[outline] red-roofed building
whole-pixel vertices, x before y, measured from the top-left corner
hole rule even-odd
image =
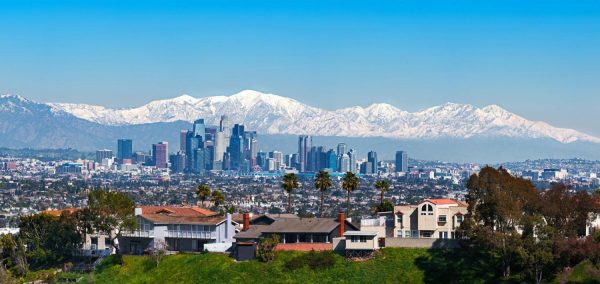
[[[121,250],[126,254],[140,254],[157,246],[166,246],[169,251],[203,251],[208,250],[221,251],[231,246],[235,232],[235,222],[233,222],[230,214],[220,215],[210,210],[196,206],[139,206],[134,209],[139,228],[132,232],[124,232],[119,244]]]
[[[451,239],[458,238],[456,231],[462,222],[467,211],[467,204],[461,201],[450,199],[426,199],[419,203],[414,205],[394,206],[394,231],[393,236],[400,238],[432,238]]]

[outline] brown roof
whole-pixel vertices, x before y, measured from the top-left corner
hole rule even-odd
[[[195,206],[139,206],[142,210],[142,214],[158,214],[162,213],[175,215],[182,216],[213,216],[217,214],[217,213],[207,209],[201,207]]]
[[[208,217],[204,216],[177,216],[173,215],[153,214],[142,214],[141,217],[155,224],[199,224],[210,225],[219,224],[227,219],[223,216],[212,216]]]
[[[268,225],[251,225],[247,231],[242,231],[238,233],[234,236],[234,238],[238,239],[256,239],[260,238],[264,230],[265,230],[270,226]]]
[[[312,250],[317,251],[332,250],[333,248],[333,244],[331,243],[287,243],[285,244],[281,243],[276,246],[275,250],[278,251],[310,251]]]

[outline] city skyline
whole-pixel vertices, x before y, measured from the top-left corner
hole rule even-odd
[[[0,47],[0,57],[7,68],[0,70],[0,77],[4,79],[0,93],[18,94],[40,101],[106,104],[112,107],[129,107],[186,93],[196,97],[230,94],[248,88],[281,94],[306,102],[318,102],[319,107],[330,109],[383,102],[414,111],[447,102],[467,103],[479,105],[497,104],[529,118],[600,135],[595,108],[599,103],[597,78],[600,73],[597,55],[600,7],[588,1],[555,1],[549,4],[530,1],[506,2],[499,1],[446,3],[442,2],[386,2],[370,4],[364,1],[328,2],[279,3],[270,1],[236,2],[226,6],[208,2],[146,1],[143,5],[132,2],[43,2],[4,1],[0,13],[0,40],[11,43]]]

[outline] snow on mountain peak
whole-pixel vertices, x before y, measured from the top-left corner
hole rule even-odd
[[[569,129],[556,128],[542,122],[535,122],[511,113],[496,105],[491,105],[481,108],[468,104],[448,103],[415,112],[407,112],[385,103],[378,103],[365,107],[356,106],[331,111],[306,105],[291,98],[268,94],[252,90],[244,90],[230,96],[219,96],[196,98],[188,95],[184,95],[171,99],[155,101],[136,108],[113,109],[97,106],[58,103],[48,104],[55,110],[70,113],[80,118],[104,124],[115,125],[138,124],[183,120],[190,122],[198,118],[204,118],[209,123],[217,123],[222,114],[226,114],[235,119],[237,123],[245,123],[248,129],[253,129],[266,134],[287,134],[294,135],[303,134],[329,136],[381,137],[409,139],[466,138],[474,136],[524,138],[549,138],[564,143],[583,141],[600,143],[600,139]]]

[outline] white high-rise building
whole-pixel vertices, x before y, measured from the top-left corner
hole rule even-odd
[[[344,154],[339,157],[338,162],[339,168],[338,166],[338,171],[344,173],[350,171],[350,159],[348,155],[349,154]]]
[[[355,173],[357,172],[356,158],[357,154],[355,150],[354,149],[350,149],[350,150],[347,155],[348,155],[349,161],[349,171]]]

